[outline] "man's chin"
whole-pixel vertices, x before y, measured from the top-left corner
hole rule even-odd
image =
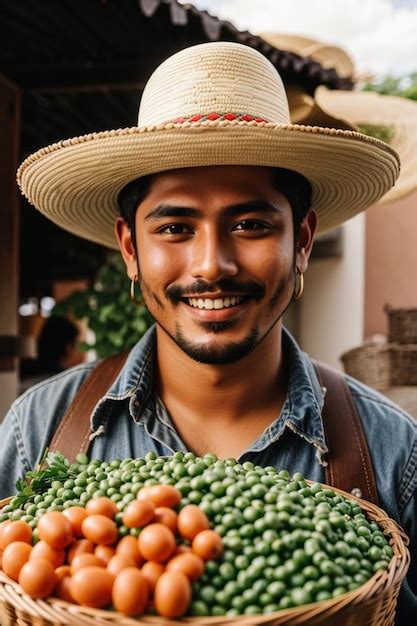
[[[177,344],[190,358],[199,363],[211,365],[224,365],[238,361],[252,352],[259,342],[259,331],[253,328],[248,335],[243,339],[239,341],[225,341],[220,344],[215,341],[204,344],[187,340],[178,328],[174,340]],[[214,326],[222,325],[224,322],[213,322],[209,325]],[[224,328],[211,328],[212,332],[220,332]]]

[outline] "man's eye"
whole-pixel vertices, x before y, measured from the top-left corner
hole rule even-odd
[[[268,225],[266,223],[255,220],[244,220],[240,222],[234,227],[234,230],[243,231],[263,230],[268,228]]]
[[[163,233],[173,235],[180,235],[187,234],[191,233],[191,229],[185,225],[183,224],[170,224],[166,226],[165,226],[159,230],[159,233]]]

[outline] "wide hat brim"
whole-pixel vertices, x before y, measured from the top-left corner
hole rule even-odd
[[[62,141],[42,149],[25,160],[18,170],[17,179],[21,191],[38,210],[55,223],[74,234],[112,248],[117,248],[114,227],[115,218],[119,215],[118,194],[127,183],[139,177],[173,169],[215,165],[248,165],[286,168],[301,173],[310,181],[313,190],[312,203],[319,216],[319,232],[323,232],[339,225],[375,203],[393,186],[399,174],[399,159],[397,153],[384,142],[353,131],[288,124],[220,120],[210,121],[199,122],[171,123],[141,128],[136,127],[87,135]]]
[[[417,102],[403,97],[385,95],[372,92],[365,92],[334,90],[329,90],[324,87],[316,89],[315,98],[316,108],[320,109],[329,116],[341,118],[354,125],[363,133],[380,133],[384,135],[384,131],[390,146],[398,153],[401,161],[401,173],[395,186],[380,199],[379,204],[396,201],[408,195],[417,189]],[[311,123],[304,120],[303,123]]]

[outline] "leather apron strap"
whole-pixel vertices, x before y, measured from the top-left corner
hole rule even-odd
[[[108,357],[99,362],[81,386],[73,401],[67,410],[52,438],[48,450],[55,452],[60,451],[70,462],[74,462],[76,455],[80,452],[87,452],[91,442],[90,437],[91,433],[90,418],[98,401],[104,396],[116,378],[125,363],[128,352],[123,353]]]
[[[362,498],[378,505],[378,497],[372,463],[361,420],[359,416],[349,388],[344,378],[341,374],[322,363],[313,361],[321,385],[326,388],[325,402],[323,407],[322,416],[326,440],[329,449],[328,462],[326,469],[326,483],[350,493],[353,489],[354,495],[360,495],[354,491],[359,488]]]

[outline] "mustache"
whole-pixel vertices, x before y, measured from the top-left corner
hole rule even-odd
[[[214,282],[209,283],[198,278],[194,283],[186,286],[172,285],[165,290],[166,297],[174,304],[178,304],[186,293],[187,296],[199,295],[203,293],[218,292],[218,291],[227,292],[243,293],[256,299],[261,299],[265,293],[265,289],[263,285],[255,281],[239,282],[227,277]]]

